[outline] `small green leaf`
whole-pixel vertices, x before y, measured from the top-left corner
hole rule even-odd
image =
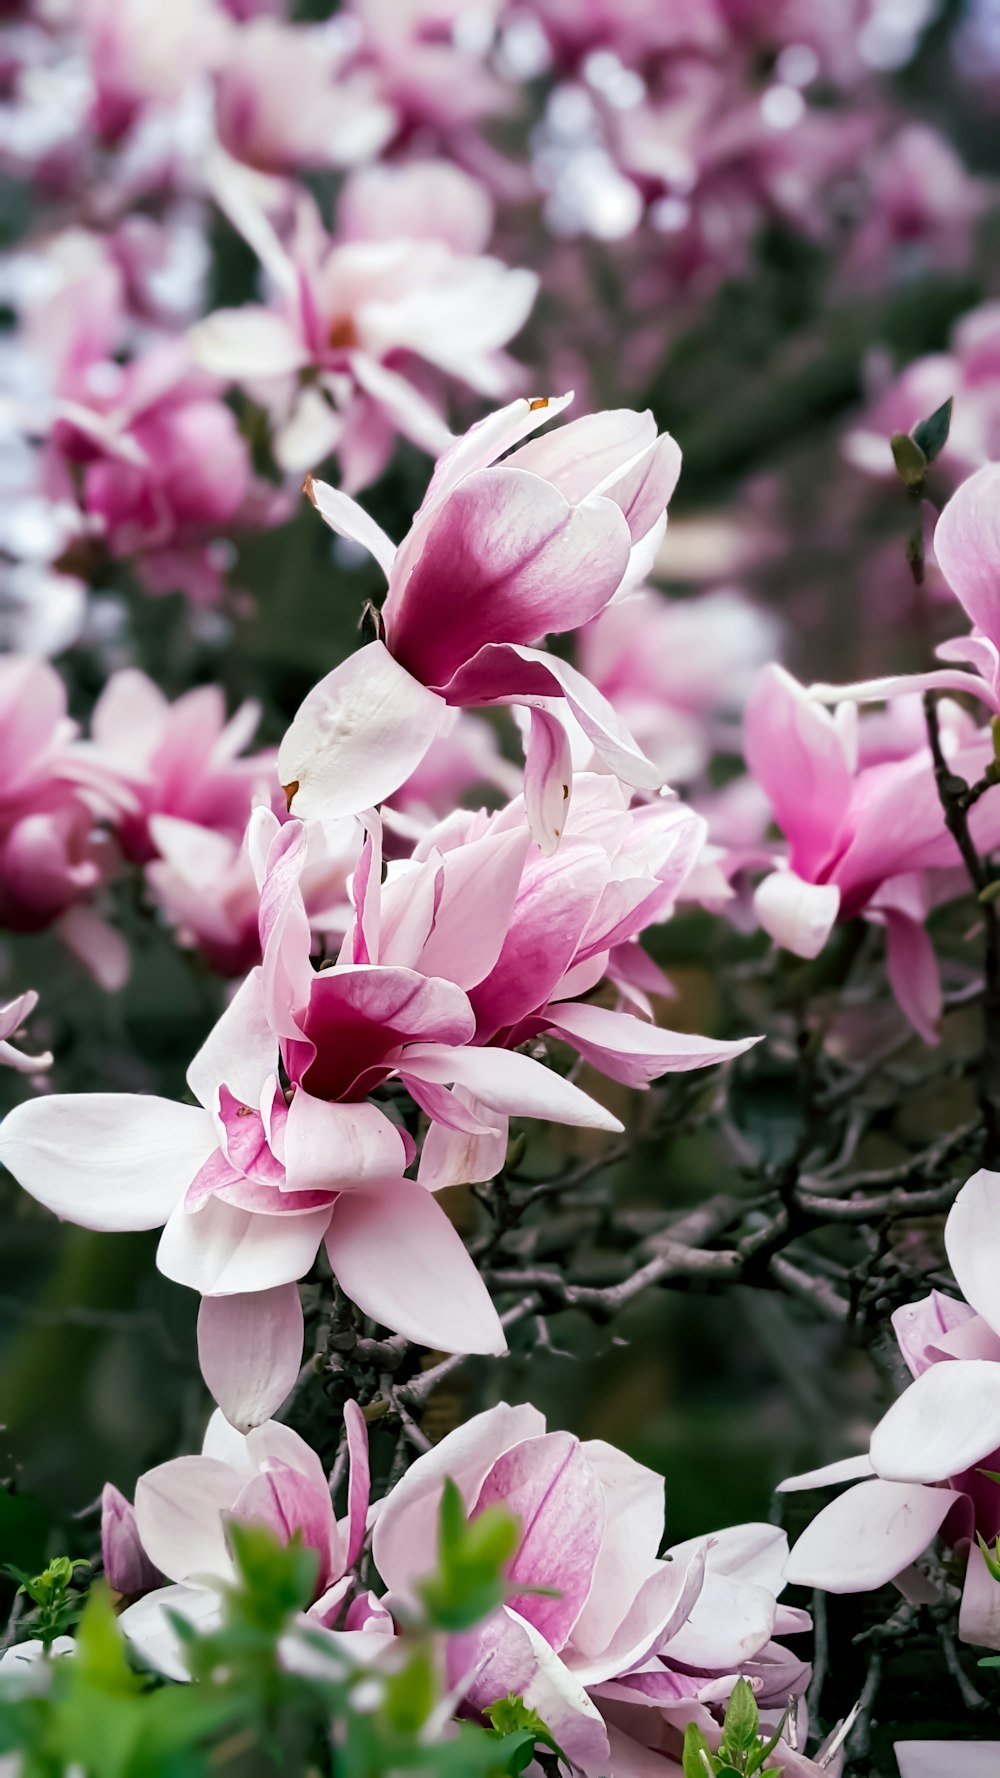
[[[713,1778],[717,1770],[716,1761],[702,1732],[694,1723],[686,1725],[682,1753],[682,1768],[683,1778]]]
[[[992,1554],[984,1538],[977,1531],[977,1539],[984,1562],[993,1578],[1000,1583],[1000,1539],[997,1540]]]
[[[929,461],[923,450],[913,437],[906,433],[899,432],[892,435],[891,446],[893,457],[898,475],[908,488],[918,488],[926,477]]]
[[[932,463],[940,453],[948,439],[952,415],[953,399],[950,397],[928,417],[917,424],[912,430],[912,438],[925,457],[928,463]]]
[[[735,1755],[749,1752],[757,1745],[759,1738],[759,1713],[753,1689],[747,1680],[739,1678],[734,1686],[728,1702],[724,1720],[721,1753],[724,1759],[730,1759]]]

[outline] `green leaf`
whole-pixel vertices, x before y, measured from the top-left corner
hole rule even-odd
[[[747,1680],[739,1678],[734,1686],[728,1702],[723,1725],[723,1736],[720,1750],[723,1758],[730,1759],[736,1754],[746,1753],[755,1748],[759,1740],[759,1713],[753,1689]]]
[[[928,459],[918,442],[907,433],[898,432],[891,436],[891,448],[897,472],[900,478],[909,489],[919,487],[925,479],[929,463]]]
[[[716,1771],[715,1759],[702,1732],[695,1724],[690,1723],[685,1730],[682,1754],[682,1768],[683,1778],[712,1778]]]
[[[928,417],[917,424],[912,430],[911,438],[924,455],[928,463],[932,463],[940,453],[948,439],[952,415],[953,399],[950,397]]]
[[[993,1578],[1000,1583],[1000,1538],[995,1545],[993,1554],[980,1532],[977,1532],[977,1539],[984,1562]]]
[[[781,1718],[772,1736],[766,1743],[761,1743],[758,1749],[750,1753],[746,1763],[746,1772],[749,1778],[762,1766],[781,1740],[790,1710],[786,1709]],[[767,1772],[761,1774],[761,1778],[767,1778]]]
[[[134,1695],[142,1689],[142,1681],[130,1667],[124,1638],[115,1615],[106,1583],[98,1582],[91,1589],[79,1623],[73,1667],[73,1675],[106,1692],[126,1696]]]
[[[449,1477],[444,1484],[438,1518],[438,1570],[420,1582],[417,1589],[432,1629],[456,1632],[472,1627],[502,1603],[508,1591],[501,1571],[516,1549],[520,1534],[517,1520],[502,1506],[489,1506],[470,1523],[458,1487]]]
[[[533,1738],[533,1745],[542,1745],[555,1754],[564,1764],[569,1765],[569,1760],[537,1711],[525,1704],[523,1697],[510,1692],[505,1698],[498,1700],[486,1708],[483,1713],[491,1723],[493,1730],[499,1737],[506,1738],[528,1730]]]

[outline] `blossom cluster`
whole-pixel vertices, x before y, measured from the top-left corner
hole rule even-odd
[[[756,1520],[665,1546],[661,1476],[611,1444],[552,1429],[535,1406],[497,1401],[430,1444],[391,1379],[416,1352],[501,1359],[520,1308],[499,1258],[538,1258],[506,1203],[527,1139],[602,1162],[608,1137],[634,1133],[652,1083],[696,1072],[742,1167],[730,1099],[794,1055],[811,1124],[765,1163],[743,1236],[739,1195],[678,1272],[772,1288],[775,1271],[852,1319],[870,1279],[842,1301],[828,1254],[813,1273],[783,1252],[823,1218],[798,1200],[803,1166],[836,1167],[812,1062],[825,1037],[877,1067],[879,1019],[894,1044],[938,1048],[950,995],[991,1002],[1000,1057],[1000,931],[988,861],[1000,836],[1000,310],[986,301],[957,321],[948,353],[867,365],[870,398],[828,452],[837,476],[903,478],[916,525],[907,552],[920,606],[938,663],[837,684],[800,682],[796,602],[777,621],[713,558],[705,576],[683,570],[682,455],[658,381],[670,347],[773,236],[833,265],[832,288],[875,300],[926,270],[962,269],[992,193],[932,125],[903,113],[885,73],[908,62],[924,22],[919,6],[628,0],[350,0],[323,22],[298,22],[264,0],[26,0],[5,48],[0,167],[31,186],[37,214],[4,270],[4,511],[0,519],[0,1065],[12,1105],[0,1124],[0,1162],[45,1214],[105,1235],[155,1230],[158,1273],[197,1295],[197,1360],[214,1411],[200,1453],[170,1457],[101,1499],[102,1562],[137,1661],[173,1683],[189,1678],[178,1619],[213,1630],[235,1570],[233,1524],[262,1525],[317,1559],[307,1630],[364,1667],[392,1662],[429,1572],[447,1482],[470,1522],[501,1505],[517,1522],[503,1605],[437,1640],[450,1718],[520,1700],[583,1778],[688,1778],[691,1729],[714,1757],[738,1680],[753,1689],[772,1772],[804,1778],[846,1769],[851,1720],[823,1740],[808,1712],[810,1616],[785,1586],[851,1594],[893,1583],[909,1604],[950,1610],[971,1647],[1000,1650],[1000,1309],[996,1286],[1000,1174],[986,1165],[953,1198],[944,1237],[952,1276],[892,1316],[911,1381],[872,1431],[869,1450],[783,1482],[782,1493],[852,1482],[796,1540]],[[167,1086],[126,1067],[94,1092],[66,1091],[59,1012],[25,984],[53,933],[110,1008],[155,941],[211,1006]],[[665,951],[686,912],[758,988],[724,1025],[712,999],[680,1004]],[[304,608],[292,583],[309,554],[323,566],[306,598],[370,592],[352,650],[320,622],[276,665],[267,650]],[[367,1428],[383,1411],[400,1422],[403,1456],[374,1500]],[[805,1002],[825,963],[839,991],[862,953],[869,997],[811,1018]],[[526,1314],[575,1305],[569,1259],[531,1272]],[[333,1363],[335,1325],[378,1368],[378,1398]],[[634,1279],[663,1282],[672,1230],[659,1221]],[[1000,1143],[1000,1087],[986,1061],[976,1115]],[[764,1044],[763,980],[795,1034]],[[501,1204],[492,1239],[470,1231],[477,1200]],[[922,1752],[900,1749],[903,1778],[924,1778]],[[976,914],[942,944],[947,909]],[[279,558],[266,601],[251,586]],[[704,590],[666,600],[671,577]],[[762,476],[745,501],[775,499]]]

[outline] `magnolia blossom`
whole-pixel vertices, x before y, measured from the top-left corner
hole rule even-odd
[[[153,0],[84,0],[78,11],[95,86],[94,121],[99,134],[113,141],[121,137],[147,105],[176,103],[195,74],[208,69],[223,52],[227,35],[225,13],[211,0],[176,0],[166,9]]]
[[[36,1006],[38,999],[36,991],[28,990],[0,1007],[0,1064],[22,1073],[34,1073],[50,1066],[53,1058],[49,1051],[35,1056],[28,1055],[12,1040],[21,1037],[21,1028]]]
[[[66,691],[60,676],[47,662],[10,655],[0,662],[0,922],[17,931],[35,932],[57,923],[62,937],[106,986],[119,986],[127,970],[127,955],[120,939],[87,905],[109,871],[108,843],[100,830],[119,821],[131,805],[130,793],[113,766],[93,745],[79,738],[78,725],[68,716]]]
[[[270,750],[244,755],[259,721],[259,705],[247,701],[227,720],[224,694],[218,685],[198,686],[171,703],[151,680],[138,669],[127,668],[111,675],[94,708],[89,730],[103,757],[113,762],[134,793],[136,805],[118,825],[118,839],[130,859],[143,864],[157,854],[150,826],[158,817],[167,817],[238,838],[243,837],[257,789],[270,786],[274,778],[274,754]]]
[[[670,1745],[676,1758],[687,1721],[702,1720],[717,1735],[712,1705],[723,1703],[740,1673],[775,1673],[774,1695],[784,1703],[804,1686],[809,1671],[771,1641],[776,1630],[808,1628],[808,1617],[776,1606],[786,1548],[781,1532],[769,1526],[746,1526],[679,1546],[658,1558],[663,1526],[663,1479],[607,1444],[546,1430],[544,1418],[532,1407],[501,1404],[466,1423],[417,1460],[374,1511],[373,1558],[388,1589],[385,1602],[391,1612],[413,1603],[415,1584],[428,1569],[444,1478],[455,1481],[471,1517],[494,1503],[506,1506],[520,1521],[520,1541],[508,1569],[509,1602],[482,1625],[448,1639],[447,1670],[452,1683],[463,1683],[466,1708],[479,1711],[512,1692],[537,1710],[572,1762],[589,1778],[612,1771],[624,1778],[650,1770],[646,1748]]]
[[[169,1619],[174,1612],[206,1632],[221,1620],[221,1587],[236,1577],[227,1539],[229,1519],[265,1525],[284,1543],[297,1533],[318,1558],[314,1598],[305,1615],[308,1624],[322,1629],[337,1620],[352,1590],[352,1571],[363,1543],[369,1495],[367,1432],[358,1404],[349,1401],[344,1409],[349,1465],[347,1517],[337,1521],[325,1469],[313,1450],[290,1428],[271,1420],[244,1435],[235,1431],[218,1412],[209,1423],[200,1456],[179,1457],[143,1474],[136,1485],[133,1534],[139,1547],[127,1578],[143,1578],[144,1596],[121,1613],[121,1627],[158,1669],[174,1679],[187,1678],[181,1644]],[[347,1615],[347,1628],[360,1627],[371,1610],[362,1597]],[[165,1577],[167,1585],[149,1588],[151,1576]]]
[[[441,457],[410,531],[398,550],[365,512],[342,493],[321,483],[310,483],[311,496],[325,522],[372,552],[389,584],[380,619],[385,639],[371,642],[325,677],[308,695],[281,744],[278,765],[292,808],[305,818],[357,812],[390,796],[418,765],[444,724],[449,707],[511,703],[532,706],[526,773],[535,831],[558,841],[572,778],[569,742],[556,714],[565,703],[606,765],[627,783],[656,790],[662,774],[640,751],[610,705],[575,668],[531,645],[550,632],[572,630],[605,608],[619,590],[646,572],[664,529],[666,506],[679,474],[680,454],[669,434],[658,437],[652,415],[624,411],[586,417],[528,443],[520,442],[567,406],[569,395],[554,401],[516,401],[473,428]]]
[[[215,114],[219,139],[229,154],[253,167],[269,173],[285,173],[301,166],[347,166],[379,152],[397,128],[394,109],[379,98],[373,79],[360,70],[347,77],[343,67],[345,50],[332,31],[291,25],[272,17],[249,19],[232,37],[215,77]]]
[[[910,1570],[938,1535],[968,1557],[958,1628],[965,1642],[1000,1649],[1000,1585],[993,1579],[975,1542],[977,1533],[991,1544],[1000,1532],[1000,1487],[987,1472],[1000,1469],[1000,1299],[997,1287],[997,1262],[1000,1251],[1000,1175],[983,1169],[964,1185],[948,1218],[945,1234],[949,1262],[966,1302],[937,1293],[896,1312],[893,1321],[900,1348],[914,1379],[873,1430],[868,1452],[782,1483],[784,1490],[818,1487],[847,1480],[857,1483],[821,1511],[795,1544],[786,1572],[787,1580],[837,1593],[866,1592],[893,1579],[905,1594],[929,1584]]]
[[[535,276],[477,252],[455,251],[449,214],[439,224],[432,201],[439,179],[432,168],[430,194],[423,191],[420,165],[384,172],[377,194],[393,179],[400,187],[394,213],[409,216],[409,228],[386,238],[377,225],[359,239],[355,202],[350,240],[330,238],[304,196],[299,200],[295,232],[287,249],[246,181],[221,164],[215,176],[217,194],[262,259],[276,292],[275,304],[216,311],[197,326],[192,337],[197,359],[211,372],[249,387],[269,408],[275,425],[274,448],[277,460],[289,473],[312,469],[334,450],[339,454],[345,486],[357,491],[383,471],[397,430],[435,456],[451,442],[451,433],[436,404],[423,390],[428,367],[494,398],[510,389],[515,369],[502,350],[526,321],[538,287]]]
[[[401,1065],[402,1079],[432,1120],[423,1148],[418,1177],[434,1189],[452,1183],[490,1180],[503,1165],[508,1121],[496,1096],[497,1046],[510,1050],[545,1035],[560,1039],[608,1077],[637,1089],[666,1073],[704,1067],[739,1056],[755,1039],[726,1042],[657,1027],[648,993],[670,992],[669,984],[636,941],[641,930],[668,917],[698,862],[706,832],[702,820],[672,801],[632,809],[616,778],[579,774],[559,852],[550,855],[531,839],[523,795],[495,815],[454,813],[422,836],[408,860],[388,863],[384,882],[370,865],[341,957],[441,974],[464,988],[476,1023],[469,1050],[425,1052],[415,1073],[412,1050]],[[639,1013],[592,1004],[586,998],[604,979]]]
[[[852,704],[830,712],[778,665],[763,671],[747,705],[743,743],[749,771],[768,795],[774,816],[788,841],[787,859],[759,885],[754,901],[758,919],[774,940],[801,957],[817,956],[835,923],[861,914],[886,928],[888,976],[900,1007],[926,1041],[933,1042],[942,999],[937,964],[925,918],[936,894],[948,896],[961,858],[945,824],[921,716],[914,731],[912,705],[895,706],[891,721],[873,720],[878,743],[872,746]],[[992,737],[952,704],[942,711],[945,747],[953,770],[973,782],[993,757]],[[972,829],[981,848],[988,851],[1000,834],[1000,806],[984,797],[971,814]],[[915,682],[900,678],[887,687],[892,693],[912,688]]]
[[[1000,1766],[1000,1741],[953,1742],[926,1740],[911,1742],[897,1742],[894,1748],[901,1778],[940,1778],[944,1772],[951,1778],[991,1778]]]

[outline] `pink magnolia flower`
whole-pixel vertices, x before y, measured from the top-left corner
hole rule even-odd
[[[119,843],[134,862],[145,863],[157,854],[150,824],[158,817],[167,817],[242,840],[257,790],[269,790],[275,775],[275,756],[270,749],[244,756],[259,721],[259,705],[247,701],[227,720],[224,691],[217,685],[198,686],[171,703],[148,677],[136,668],[125,668],[110,677],[95,706],[90,724],[91,734],[103,757],[112,761],[134,791],[137,805],[118,826]]]
[[[741,1054],[755,1039],[725,1042],[656,1026],[647,991],[669,992],[669,985],[635,941],[642,929],[668,918],[702,850],[705,823],[675,802],[659,802],[632,810],[616,778],[580,775],[559,851],[549,856],[530,838],[523,796],[495,815],[452,815],[422,837],[409,860],[389,863],[382,884],[374,855],[341,956],[450,978],[466,991],[475,1022],[470,1042],[456,1049],[409,1050],[399,1067],[404,1083],[431,1119],[418,1175],[429,1186],[492,1179],[504,1162],[508,1119],[495,1091],[498,1045],[508,1052],[543,1035],[558,1038],[610,1078],[639,1089],[668,1072],[711,1066]],[[643,1016],[590,1003],[585,999],[606,978]]]
[[[395,132],[397,120],[393,108],[378,96],[373,77],[360,70],[349,74],[344,71],[345,47],[329,29],[312,29],[264,16],[250,20],[233,35],[215,77],[215,113],[219,138],[229,155],[267,173],[286,173],[300,167],[350,165],[378,153]]]
[[[334,450],[339,454],[345,485],[354,491],[374,480],[386,465],[396,431],[436,456],[453,438],[434,400],[422,391],[429,374],[436,392],[442,374],[491,397],[506,393],[514,380],[514,367],[502,350],[527,320],[538,285],[534,273],[510,269],[495,258],[454,249],[450,213],[437,222],[430,197],[440,180],[432,169],[430,195],[424,192],[420,165],[384,171],[374,198],[395,183],[399,189],[393,213],[405,207],[412,215],[408,231],[385,237],[377,226],[342,242],[327,236],[313,208],[302,198],[291,244],[287,250],[245,183],[224,165],[215,176],[217,194],[262,259],[277,293],[277,304],[216,311],[194,329],[192,346],[200,363],[216,375],[249,386],[271,408],[276,459],[289,473],[312,469]]]
[[[871,211],[857,233],[847,257],[845,271],[855,284],[868,278],[883,282],[887,275],[913,273],[914,268],[959,266],[967,261],[972,230],[988,199],[982,182],[970,175],[947,139],[931,126],[913,121],[902,126],[871,158],[867,171]]]
[[[350,1461],[347,1515],[336,1520],[326,1473],[316,1453],[289,1427],[271,1420],[244,1435],[237,1432],[217,1413],[208,1424],[201,1455],[176,1458],[141,1475],[135,1489],[134,1528],[142,1561],[167,1580],[121,1613],[122,1628],[159,1670],[176,1679],[188,1678],[180,1644],[168,1615],[175,1612],[207,1631],[221,1619],[221,1587],[235,1576],[226,1533],[230,1518],[266,1526],[284,1542],[297,1532],[318,1558],[315,1598],[305,1614],[308,1624],[322,1629],[336,1621],[354,1586],[352,1571],[364,1541],[369,1492],[367,1434],[360,1408],[352,1401],[346,1404],[344,1417]]]
[[[658,1559],[663,1526],[663,1478],[603,1442],[546,1430],[544,1418],[532,1407],[500,1404],[449,1435],[415,1463],[374,1511],[373,1558],[388,1588],[386,1603],[391,1612],[412,1602],[415,1582],[428,1570],[444,1478],[455,1481],[471,1517],[491,1504],[503,1504],[520,1519],[521,1537],[507,1574],[513,1597],[482,1626],[448,1640],[447,1669],[454,1682],[473,1676],[465,1692],[466,1707],[479,1711],[513,1691],[538,1710],[567,1755],[590,1778],[645,1769],[625,1758],[630,1745],[641,1763],[641,1741],[654,1736],[664,1708],[677,1710],[676,1755],[685,1722],[703,1715],[714,1732],[715,1721],[699,1700],[724,1701],[741,1669],[767,1668],[778,1611],[775,1603],[785,1551],[783,1534],[768,1526],[752,1526],[682,1545]],[[800,1690],[808,1671],[794,1661],[786,1669]],[[808,1618],[789,1613],[786,1628],[805,1628]],[[634,1738],[629,1706],[643,1719]]]
[[[76,723],[68,716],[66,692],[59,674],[47,662],[9,655],[0,661],[0,924],[18,931],[36,932],[56,923],[70,948],[81,953],[99,979],[119,986],[127,966],[120,941],[84,903],[91,901],[109,868],[107,841],[99,829],[115,824],[131,806],[130,794],[121,777],[90,743],[80,739]]]
[[[28,990],[0,1007],[0,1064],[22,1073],[33,1073],[50,1067],[53,1058],[49,1051],[35,1056],[26,1054],[12,1039],[21,1038],[23,1025],[37,1004],[38,998],[36,991]]]
[[[799,956],[814,957],[821,951],[836,920],[863,915],[886,927],[888,973],[900,1007],[925,1039],[932,1042],[940,1005],[939,970],[924,923],[934,890],[932,873],[940,873],[940,893],[948,895],[959,854],[944,824],[929,746],[922,735],[912,738],[909,706],[900,713],[896,742],[869,760],[865,756],[864,724],[859,734],[856,711],[846,702],[832,714],[783,669],[772,665],[761,674],[747,707],[743,745],[749,770],[770,798],[773,814],[788,842],[787,864],[761,883],[754,898],[758,919],[772,938]],[[953,705],[942,711],[945,743],[953,769],[973,782],[992,756],[992,739]],[[989,850],[1000,819],[1000,807],[985,797],[972,815],[978,843]],[[887,693],[911,689],[918,681],[902,679],[886,682]],[[885,723],[876,725],[885,743]]]
[[[1000,1587],[993,1579],[974,1540],[977,1532],[991,1543],[1000,1532],[1000,1487],[983,1472],[1000,1468],[1000,1303],[997,1293],[998,1216],[1000,1210],[1000,1175],[982,1170],[963,1186],[945,1226],[949,1261],[966,1302],[936,1293],[895,1313],[893,1320],[901,1351],[915,1379],[874,1428],[868,1452],[782,1483],[784,1490],[817,1487],[842,1481],[858,1482],[820,1512],[796,1543],[785,1574],[789,1581],[844,1593],[869,1591],[893,1579],[906,1594],[912,1584],[911,1567],[938,1536],[968,1555],[959,1626],[964,1641],[1000,1649]]]
[[[384,633],[326,676],[305,700],[279,748],[279,773],[297,815],[334,816],[376,805],[403,784],[441,731],[449,707],[519,702],[532,707],[527,771],[537,823],[555,841],[572,779],[566,733],[554,717],[564,702],[606,765],[627,783],[659,789],[661,773],[639,750],[610,705],[575,668],[531,645],[550,632],[574,629],[605,608],[623,585],[645,573],[664,530],[666,506],[679,473],[680,454],[669,434],[658,438],[653,417],[624,411],[587,417],[524,445],[521,440],[568,405],[567,396],[551,402],[519,400],[475,426],[441,457],[408,536],[397,549],[362,509],[341,492],[314,481],[308,490],[327,524],[370,550],[387,576],[388,589],[381,616]]]
[[[471,1048],[477,1020],[465,990],[422,957],[423,969],[349,960],[315,973],[310,962],[311,934],[301,887],[310,837],[297,820],[282,828],[268,810],[258,810],[251,845],[262,886],[260,924],[263,963],[244,982],[187,1073],[198,1107],[151,1097],[108,1094],[54,1096],[19,1105],[0,1127],[0,1154],[27,1190],[56,1213],[93,1228],[116,1229],[164,1226],[156,1261],[164,1274],[209,1296],[247,1296],[293,1282],[309,1269],[322,1242],[341,1285],[365,1312],[428,1346],[466,1351],[506,1349],[499,1320],[471,1257],[430,1191],[404,1175],[414,1156],[413,1143],[368,1095],[396,1074],[433,1108],[447,1103],[441,1079],[469,1086],[493,1114],[543,1117],[594,1128],[620,1129],[619,1121],[570,1083],[525,1055]],[[467,943],[477,909],[466,900],[454,916],[454,955]],[[252,1312],[280,1322],[289,1314],[286,1297],[257,1301]],[[447,1112],[452,1122],[484,1130],[468,1113]],[[279,1060],[290,1085],[290,1100],[278,1087]],[[452,954],[442,925],[440,957]]]
[[[112,142],[122,137],[142,111],[151,104],[169,105],[177,102],[196,74],[208,69],[223,51],[227,35],[225,14],[216,8],[213,0],[178,0],[165,9],[152,0],[84,0],[79,18],[88,52],[95,89],[94,118],[97,131]]]
[[[400,131],[421,132],[432,131],[467,146],[472,127],[485,118],[512,110],[517,96],[493,71],[487,60],[501,7],[500,0],[487,0],[470,15],[466,0],[351,0],[349,11],[363,28],[357,57],[361,66],[375,69],[379,90],[396,110]],[[472,136],[470,152],[478,143]]]
[[[101,1495],[101,1546],[105,1577],[112,1588],[123,1596],[144,1594],[158,1586],[163,1578],[161,1572],[150,1560],[143,1549],[138,1531],[134,1507],[112,1483],[106,1483]]]

